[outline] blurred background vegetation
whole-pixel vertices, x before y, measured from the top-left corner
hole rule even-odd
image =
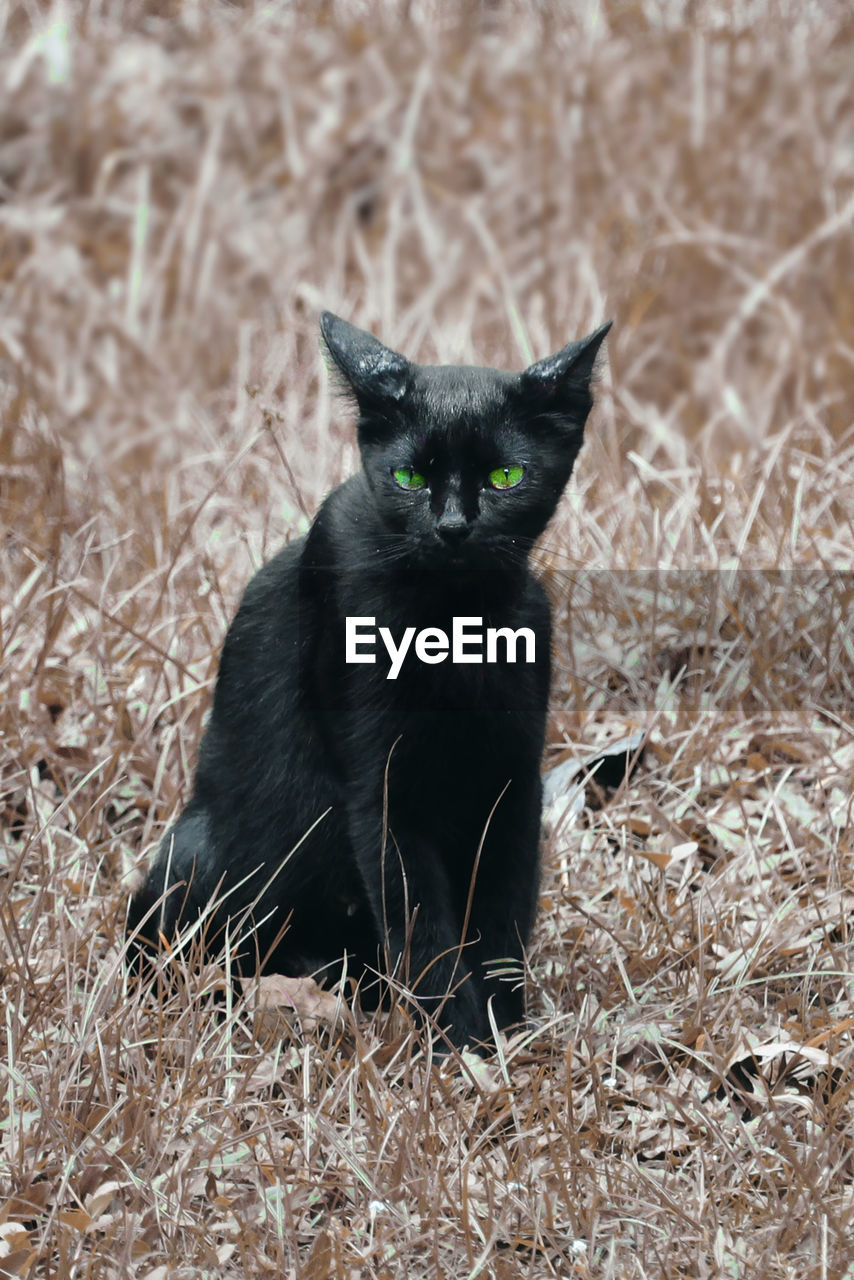
[[[137,528],[178,510],[259,432],[258,399],[276,410],[278,445],[262,432],[235,483],[247,508],[265,506],[270,472],[290,511],[313,510],[331,482],[356,464],[347,427],[329,416],[317,340],[317,313],[324,305],[371,329],[413,358],[523,366],[612,315],[611,368],[584,479],[603,506],[604,546],[627,562],[697,561],[754,547],[768,565],[793,558],[778,536],[809,494],[824,516],[800,535],[799,554],[832,557],[840,523],[848,552],[854,387],[854,111],[851,82],[854,16],[845,3],[518,3],[109,3],[6,3],[1,6],[3,103],[0,119],[0,373],[4,385],[0,461],[17,469],[40,545],[57,511],[56,467],[84,472],[72,487],[88,517],[124,476]],[[666,514],[688,484],[714,546],[673,527],[668,545],[649,545],[651,508]],[[751,490],[773,473],[772,493],[750,514]]]

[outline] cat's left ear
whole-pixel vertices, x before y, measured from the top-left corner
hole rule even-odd
[[[602,343],[614,321],[608,321],[590,335],[566,346],[561,351],[530,366],[521,376],[521,381],[526,390],[537,392],[541,398],[553,402],[558,409],[562,402],[580,394],[589,397],[589,385],[594,374],[596,358]]]
[[[398,400],[405,394],[409,380],[410,364],[404,357],[386,347],[371,334],[326,311],[320,316],[320,328],[325,345],[336,367],[344,377],[359,401],[374,402],[390,399]]]

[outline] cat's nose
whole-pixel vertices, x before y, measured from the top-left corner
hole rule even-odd
[[[437,522],[437,531],[445,542],[452,545],[460,543],[469,535],[470,527],[463,514],[458,511],[446,511]]]

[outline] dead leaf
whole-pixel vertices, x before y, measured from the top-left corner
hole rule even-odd
[[[85,1199],[85,1208],[93,1220],[105,1212],[118,1193],[127,1183],[112,1181],[107,1181],[102,1184]]]
[[[4,1223],[10,1219],[20,1219],[27,1220],[31,1219],[41,1212],[52,1198],[52,1188],[50,1182],[46,1180],[35,1183],[6,1202],[0,1210],[0,1223]],[[0,1236],[2,1236],[2,1227],[0,1227]]]
[[[652,863],[661,870],[665,870],[670,862],[670,855],[659,851],[635,848],[630,850],[632,856],[641,858]]]
[[[28,1232],[17,1224],[12,1223],[0,1224],[0,1262],[5,1267],[8,1258],[17,1252],[27,1249],[30,1243]]]
[[[92,1216],[84,1209],[70,1209],[68,1210],[60,1210],[58,1214],[58,1220],[64,1225],[70,1227],[76,1231],[85,1232],[92,1223]]]
[[[37,1254],[36,1249],[22,1248],[6,1254],[2,1252],[3,1245],[0,1241],[0,1278],[11,1277],[22,1275],[29,1269]]]
[[[258,981],[256,1016],[267,1031],[293,1026],[295,1016],[302,1031],[308,1033],[320,1025],[335,1025],[340,1018],[341,1006],[340,998],[319,986],[313,979],[306,977],[296,978],[273,974],[261,977]]]
[[[322,1230],[315,1239],[311,1247],[303,1272],[307,1280],[326,1280],[331,1273],[332,1263],[332,1251],[331,1238],[328,1232]]]
[[[676,845],[668,852],[640,849],[630,849],[631,855],[648,860],[661,870],[665,870],[670,866],[684,860],[698,851],[698,844],[694,841],[688,841]]]

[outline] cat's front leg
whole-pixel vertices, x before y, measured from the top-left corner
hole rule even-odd
[[[469,962],[469,948],[461,944],[462,918],[442,859],[423,832],[393,814],[385,827],[375,804],[353,804],[349,818],[351,841],[375,924],[385,969],[396,977],[413,993],[426,1014],[434,1016],[456,1045],[479,1043],[490,1035],[484,996]]]
[[[537,908],[540,877],[539,843],[540,839],[541,786],[538,774],[511,785],[496,810],[482,840],[479,862],[476,872],[468,936],[473,939],[470,962],[487,1001],[491,999],[496,1026],[502,1029],[522,1021],[525,1014],[524,985],[524,959]]]

